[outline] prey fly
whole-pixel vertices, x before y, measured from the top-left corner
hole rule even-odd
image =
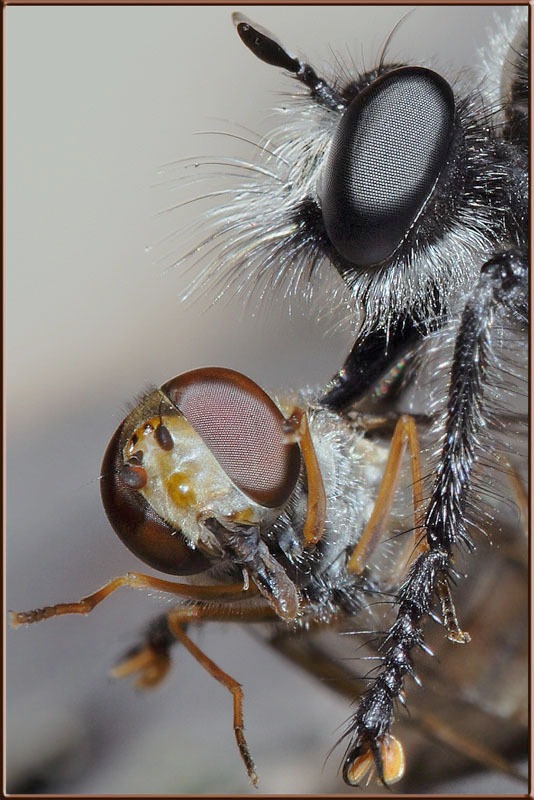
[[[137,557],[157,571],[190,578],[186,584],[137,573],[121,575],[82,600],[9,614],[14,627],[68,614],[87,614],[120,587],[140,588],[181,598],[169,611],[150,622],[140,644],[128,651],[112,671],[115,678],[133,677],[136,688],[151,689],[168,676],[173,645],[180,644],[233,696],[233,727],[237,745],[251,782],[257,786],[258,774],[245,734],[242,686],[192,641],[189,631],[207,622],[237,623],[261,627],[261,635],[289,659],[337,691],[352,698],[362,690],[355,665],[378,659],[399,584],[429,545],[419,536],[422,509],[421,452],[416,425],[412,417],[332,412],[319,402],[320,390],[280,391],[270,397],[254,381],[228,368],[212,367],[188,371],[144,395],[118,427],[104,455],[101,477],[102,501],[110,523],[121,540]],[[488,707],[478,710],[467,694],[477,692],[477,680],[455,676],[448,693],[458,693],[452,715],[442,708],[439,685],[430,680],[427,697],[413,703],[412,718],[420,730],[447,744],[463,769],[470,761],[516,773],[499,751],[503,722],[477,744],[480,724],[491,723],[501,695],[510,698],[507,671],[498,668],[499,688]],[[436,764],[424,767],[424,747],[408,732],[406,740],[389,733],[380,744],[381,777],[390,785],[404,780],[406,787],[443,776]],[[510,564],[500,557],[501,586],[515,582],[514,599],[501,602],[521,615],[527,584],[519,542],[510,536]],[[471,635],[459,628],[447,581],[437,588],[443,624],[452,640],[468,643]],[[469,604],[477,636],[488,637],[487,617],[478,608],[495,588],[478,581],[479,599]],[[347,769],[355,785],[374,773],[373,759],[357,756]],[[345,661],[332,639],[333,635],[359,638],[358,658]],[[512,723],[505,743],[520,747],[523,726]],[[443,636],[433,637],[432,648],[452,667]],[[522,664],[522,636],[508,654],[507,662]],[[400,514],[402,493],[410,495],[411,513]],[[496,568],[486,553],[484,559],[488,573]],[[421,642],[421,648],[432,655],[430,644]],[[407,516],[413,520],[408,530],[403,528]],[[478,645],[475,656],[485,659]]]

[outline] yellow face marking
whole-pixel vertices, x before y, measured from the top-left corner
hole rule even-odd
[[[136,453],[140,454],[142,467],[147,473],[147,484],[138,491],[159,515],[196,544],[201,535],[207,535],[203,526],[205,516],[248,524],[258,523],[258,512],[246,497],[231,481],[204,443],[183,416],[176,414],[161,414],[147,419],[138,426],[125,445],[123,453],[126,461]],[[167,451],[158,443],[155,433],[161,423],[167,428],[173,440],[173,447]]]
[[[232,521],[237,523],[252,524],[257,521],[257,514],[252,507],[249,506],[237,512],[235,512],[231,515]]]
[[[192,472],[188,471],[177,471],[172,474],[166,482],[167,490],[170,498],[174,504],[181,508],[187,508],[193,506],[196,502],[196,494],[191,485]]]

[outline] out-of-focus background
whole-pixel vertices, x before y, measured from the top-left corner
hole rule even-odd
[[[194,204],[177,212],[157,213],[185,198],[162,165],[188,156],[251,153],[251,148],[226,138],[194,136],[198,131],[223,130],[243,135],[236,123],[265,134],[269,110],[292,85],[288,78],[254,58],[238,41],[229,12],[243,10],[318,68],[337,53],[360,66],[372,64],[386,37],[409,7],[9,7],[5,10],[6,174],[7,606],[19,610],[82,597],[116,575],[143,568],[112,533],[100,505],[98,476],[102,455],[127,403],[149,383],[158,384],[187,369],[206,364],[225,365],[245,372],[266,387],[325,382],[342,362],[350,346],[350,329],[332,330],[332,321],[296,308],[290,317],[283,296],[260,317],[240,300],[209,307],[209,296],[188,307],[179,302],[188,276],[165,268],[183,253],[180,238],[171,235],[198,213]],[[135,641],[139,629],[168,601],[123,589],[87,617],[66,617],[7,634],[7,780],[11,792],[142,793],[249,792],[249,785],[234,743],[230,696],[184,652],[176,652],[173,673],[160,690],[142,695],[106,676],[117,657]],[[239,627],[209,626],[195,636],[208,655],[244,685],[247,734],[265,792],[340,792],[345,788],[336,772],[340,753],[321,764],[349,712],[346,701],[301,674]],[[504,22],[510,8],[460,7],[417,7],[395,34],[389,55],[414,62],[434,55],[437,68],[473,65],[492,25]],[[493,779],[491,791],[523,791],[521,783],[503,786]],[[460,791],[485,791],[463,783]]]

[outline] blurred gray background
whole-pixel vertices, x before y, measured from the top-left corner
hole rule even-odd
[[[188,277],[165,268],[183,253],[179,237],[161,242],[198,213],[194,205],[175,213],[157,214],[183,198],[160,165],[188,156],[252,152],[247,146],[222,137],[195,137],[196,131],[225,130],[241,134],[236,122],[264,134],[268,111],[291,81],[258,61],[239,42],[230,20],[231,10],[243,10],[318,68],[335,53],[371,65],[390,30],[409,7],[153,7],[6,7],[6,185],[7,608],[20,610],[81,597],[120,573],[143,568],[112,533],[100,505],[98,475],[104,449],[128,402],[149,383],[158,384],[195,365],[218,364],[241,370],[266,386],[326,382],[350,348],[350,332],[297,308],[289,318],[283,297],[263,316],[239,300],[209,308],[209,297],[186,307],[179,303]],[[87,617],[66,617],[7,634],[7,773],[10,791],[101,793],[250,792],[232,734],[230,696],[184,652],[177,652],[171,678],[154,694],[135,694],[127,683],[113,683],[106,675],[116,658],[136,640],[136,633],[167,601],[123,589]],[[342,792],[337,753],[321,766],[348,713],[347,703],[301,674],[238,627],[212,626],[195,636],[213,660],[244,685],[247,734],[265,792]],[[507,19],[510,8],[460,7],[418,7],[396,33],[389,55],[414,62],[436,55],[436,67],[473,65],[494,21]]]

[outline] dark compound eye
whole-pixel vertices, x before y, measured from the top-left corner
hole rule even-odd
[[[357,96],[345,111],[334,136],[318,191],[325,228],[331,242],[340,255],[352,264],[363,267],[382,262],[393,253],[405,237],[429,196],[446,163],[455,124],[454,96],[448,83],[436,73],[424,68],[406,67],[385,74]]]
[[[264,507],[275,508],[284,504],[292,493],[300,471],[300,451],[298,445],[286,443],[284,429],[285,419],[275,404],[259,386],[241,374],[228,369],[212,367],[193,370],[162,385],[161,390],[180,411],[192,427],[202,438],[227,475],[245,495]]]

